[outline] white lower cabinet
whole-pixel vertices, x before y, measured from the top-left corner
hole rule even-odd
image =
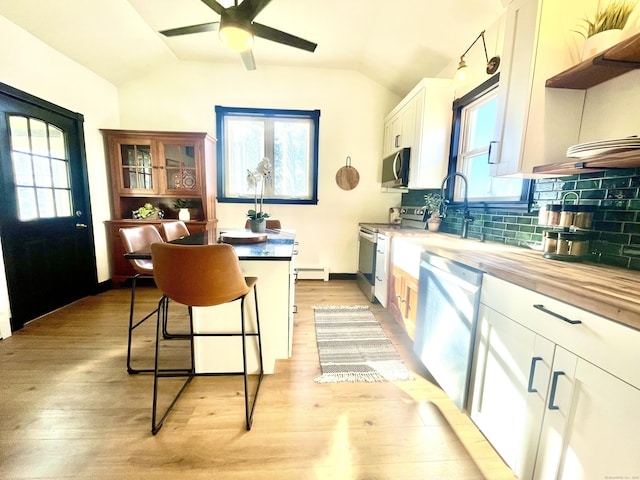
[[[640,458],[636,453],[637,433],[640,429],[640,394],[633,360],[640,345],[640,332],[485,274],[483,286],[475,355],[470,416],[506,462],[521,479],[593,479],[634,477],[640,474]],[[599,352],[606,347],[612,360],[603,362],[610,372],[592,362],[603,357]]]
[[[631,479],[640,477],[640,458],[638,454],[638,430],[640,426],[640,390],[581,358],[574,356],[575,371],[570,371],[571,364],[554,366],[554,373],[563,372],[559,377],[554,402],[560,409],[554,410],[546,409],[534,478],[571,480],[578,479]],[[572,355],[559,347],[566,358]]]

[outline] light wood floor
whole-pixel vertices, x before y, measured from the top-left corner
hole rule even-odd
[[[460,413],[417,364],[406,335],[379,304],[370,306],[416,377],[413,382],[315,384],[313,379],[320,374],[311,306],[322,304],[351,305],[368,303],[352,281],[300,281],[297,285],[293,358],[277,363],[275,374],[265,377],[259,397],[252,431],[246,432],[243,424],[242,381],[240,377],[198,377],[192,382],[157,436],[150,435],[152,378],[148,375],[127,375],[125,365],[129,289],[123,288],[85,299],[31,323],[0,344],[0,478],[147,479],[171,478],[222,479],[503,479],[514,477],[467,417]],[[149,359],[153,325],[145,326],[135,354],[139,363]],[[139,288],[139,305],[151,311],[159,295],[153,287]]]

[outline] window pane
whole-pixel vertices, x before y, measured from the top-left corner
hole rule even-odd
[[[33,186],[33,173],[31,159],[30,155],[22,153],[13,152],[12,156],[15,181],[17,185],[26,186]]]
[[[38,213],[35,193],[35,189],[31,188],[17,187],[18,211],[19,219],[22,221],[30,220],[38,218]]]
[[[50,166],[50,162],[48,158],[38,157],[34,157],[33,160],[35,176],[35,182],[36,186],[47,187],[52,186],[52,179]]]
[[[48,139],[47,132],[47,124],[39,120],[34,119],[30,119],[30,126],[31,142],[33,153],[35,154],[47,156],[49,155]]]
[[[13,151],[27,152],[31,152],[28,129],[27,118],[18,116],[11,116],[10,119],[11,143],[11,147]]]
[[[64,132],[53,125],[49,125],[49,138],[51,153],[51,157],[62,159],[67,159],[65,143]]]
[[[468,198],[478,201],[485,199],[494,199],[498,197],[504,200],[519,200],[522,188],[522,179],[516,178],[495,178],[490,176],[490,171],[488,161],[488,151],[483,153],[463,158],[463,171],[469,182]],[[461,196],[459,191],[457,197]]]
[[[53,160],[52,163],[53,182],[53,186],[59,188],[69,188],[68,169],[68,163],[65,161],[57,160]]]
[[[48,218],[55,217],[55,207],[53,193],[51,189],[36,188],[38,207],[40,218]]]
[[[480,105],[475,109],[470,112],[468,141],[467,150],[471,150],[488,147],[490,141],[493,139],[497,105],[497,98],[494,98]]]
[[[58,217],[67,217],[72,215],[70,194],[70,190],[65,190],[55,189],[55,202],[57,214]]]
[[[303,121],[291,121],[287,122],[279,121],[274,122],[274,164],[273,187],[275,195],[281,197],[304,197],[309,196],[311,182],[309,165],[310,161],[310,129],[309,120]]]
[[[265,155],[265,128],[263,120],[254,120],[243,118],[232,118],[227,121],[227,161],[230,166],[226,180],[227,192],[240,196],[254,196],[254,188],[247,183],[247,171],[253,171]]]

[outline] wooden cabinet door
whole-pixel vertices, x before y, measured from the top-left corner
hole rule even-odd
[[[640,471],[640,458],[637,453],[637,437],[640,426],[640,390],[581,358],[574,360],[574,371],[570,365],[554,364],[553,371],[565,373],[559,377],[554,398],[549,403],[560,408],[546,410],[535,474],[536,479],[556,478],[566,480],[584,480],[596,478],[634,478]],[[564,351],[569,358],[571,353]]]
[[[394,265],[392,268],[392,279],[391,284],[392,288],[390,292],[389,305],[391,312],[399,323],[403,324],[404,312],[405,308],[404,307],[405,302],[404,297],[404,278],[402,270]]]
[[[112,162],[112,178],[120,195],[137,195],[141,196],[158,194],[160,191],[158,177],[157,155],[156,144],[151,140],[124,136],[122,137],[110,137],[109,142],[109,149]]]
[[[554,345],[523,326],[481,303],[479,314],[471,412],[471,417],[496,450],[520,478],[531,478],[539,432],[542,424],[542,414],[547,393],[548,375],[553,359]]]
[[[405,276],[405,288],[406,310],[406,316],[404,320],[406,330],[410,338],[414,341],[418,306],[418,279],[408,275]]]
[[[174,195],[199,196],[203,189],[203,180],[204,176],[201,167],[203,155],[201,142],[193,141],[166,140],[158,142],[158,159],[161,175],[159,179],[161,193]]]

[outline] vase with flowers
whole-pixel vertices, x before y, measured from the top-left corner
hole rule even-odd
[[[439,194],[431,193],[424,196],[425,207],[429,214],[429,218],[427,220],[427,226],[429,231],[438,231],[440,227],[442,220],[442,215],[440,210],[443,200]]]
[[[250,228],[252,232],[264,232],[266,229],[266,220],[270,215],[263,211],[265,184],[267,180],[271,177],[271,163],[268,157],[264,157],[258,164],[255,170],[247,170],[247,179],[248,185],[254,189],[254,208],[247,211],[247,216],[250,221]],[[258,204],[258,187],[260,190],[260,199]]]

